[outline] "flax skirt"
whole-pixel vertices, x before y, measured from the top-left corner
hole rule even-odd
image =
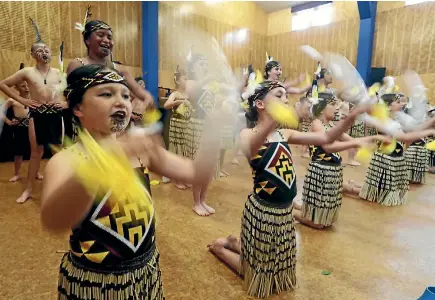
[[[364,137],[365,135],[365,125],[364,123],[360,123],[358,124],[354,124],[349,130],[349,135],[354,138]]]
[[[303,187],[302,203],[302,214],[304,218],[316,224],[320,224],[326,226],[332,225],[338,218],[342,202],[343,176],[343,168],[341,164],[329,164],[317,162],[310,162],[308,168]]]
[[[251,194],[248,198],[244,208],[241,225],[241,274],[244,278],[244,285],[247,291],[248,295],[260,298],[265,298],[273,294],[293,289],[296,285],[296,239],[292,213],[292,205],[287,208],[275,208],[267,206],[257,195]]]
[[[405,154],[406,167],[408,171],[408,178],[409,182],[416,183],[425,183],[426,173],[429,168],[429,152],[424,146],[410,145],[406,151]]]
[[[371,160],[365,180],[359,196],[363,199],[381,204],[387,206],[395,206],[403,204],[405,201],[409,186],[408,177],[408,171],[406,165],[404,156],[394,157],[381,153],[375,152]]]
[[[181,156],[186,156],[186,134],[187,126],[189,121],[184,119],[178,118],[172,116],[170,120],[169,133],[169,151]]]
[[[301,123],[301,131],[304,132],[308,132],[310,128],[312,121],[313,120],[307,119],[303,119]]]
[[[201,137],[204,125],[204,120],[202,119],[191,118],[187,124],[185,136],[186,138],[186,145],[185,152],[187,157],[194,160],[196,152],[199,148],[201,140]],[[218,161],[216,166],[214,178],[217,179],[220,177],[220,161]],[[223,159],[222,157],[218,159]]]
[[[74,254],[68,253],[63,256],[60,267],[58,287],[58,299],[62,300],[66,299],[71,300],[115,300],[164,300],[160,269],[159,264],[159,254],[157,249],[152,250],[148,263],[140,267],[125,267],[126,271],[107,271],[103,272],[92,270],[85,268],[78,263],[71,257]]]

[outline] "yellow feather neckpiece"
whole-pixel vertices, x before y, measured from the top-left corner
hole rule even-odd
[[[83,151],[78,150],[78,144],[68,148],[76,155],[71,155],[72,163],[77,178],[83,185],[90,195],[95,194],[98,190],[111,191],[114,199],[119,202],[123,202],[130,203],[135,202],[147,206],[152,206],[152,201],[142,185],[138,176],[132,167],[122,148],[116,144],[111,145],[109,151],[100,146],[86,130],[80,130],[78,135]]]

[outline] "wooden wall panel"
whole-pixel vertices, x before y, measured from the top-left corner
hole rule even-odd
[[[273,57],[281,62],[283,69],[283,73],[284,77],[294,78],[296,76],[307,71],[311,73],[315,71],[317,63],[300,51],[300,46],[306,44],[312,46],[321,52],[328,51],[343,54],[352,64],[356,65],[356,61],[358,41],[358,34],[354,34],[359,31],[359,19],[352,18],[340,22],[336,22],[325,26],[317,27],[313,27],[306,30],[283,33],[272,35],[267,37],[267,44],[266,51]],[[265,58],[263,55],[263,65]]]
[[[84,14],[88,5],[92,5],[92,19],[99,19],[105,21],[112,26],[115,42],[113,57],[127,66],[131,66],[135,75],[140,75],[142,46],[141,39],[141,2],[89,2],[83,1],[79,2],[59,1],[0,1],[0,79],[7,77],[17,71],[20,63],[24,62],[27,66],[34,65],[30,55],[30,48],[35,39],[35,34],[28,17],[33,17],[38,25],[43,39],[51,48],[54,56],[52,66],[56,68],[61,40],[65,42],[65,49],[64,56],[66,60],[86,55],[86,50],[82,36],[74,27],[76,22],[83,22]]]
[[[174,87],[172,79],[177,65],[185,67],[186,63],[186,57],[190,49],[190,45],[185,42],[177,29],[182,28],[205,32],[209,36],[215,37],[226,56],[230,65],[235,68],[251,63],[257,68],[264,68],[266,45],[266,35],[259,33],[252,29],[259,26],[251,24],[250,26],[242,27],[235,25],[236,21],[230,19],[225,15],[221,15],[221,21],[216,20],[217,16],[213,18],[202,15],[200,10],[194,10],[189,13],[180,13],[182,5],[175,2],[159,2],[159,84],[168,87]],[[247,29],[247,40],[243,43],[228,42],[225,38],[226,34],[242,29]],[[231,2],[225,7],[230,7],[232,12],[228,12],[228,15],[236,15],[236,9],[244,6],[235,2]],[[238,12],[242,15],[246,15],[246,12]],[[199,3],[196,5],[205,5]],[[243,22],[239,19],[239,23]]]
[[[402,79],[401,76],[407,69],[411,69],[417,72],[421,77],[428,89],[430,100],[435,100],[435,45],[434,41],[435,35],[435,27],[432,16],[435,14],[435,2],[429,2],[405,7],[403,2],[391,2],[388,5],[382,2],[382,8],[377,17],[372,67],[385,67],[388,75],[397,76],[399,83]]]

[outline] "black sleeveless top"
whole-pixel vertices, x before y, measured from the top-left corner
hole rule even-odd
[[[137,168],[138,176],[138,184],[142,185],[144,193],[147,195],[147,201],[138,202],[129,200],[123,201],[118,201],[112,197],[111,191],[99,191],[94,198],[94,202],[89,212],[79,225],[72,229],[72,233],[70,236],[70,246],[71,252],[77,260],[86,265],[96,266],[113,266],[140,256],[146,253],[155,246],[155,213],[149,190],[149,177],[145,176],[143,168]]]
[[[265,204],[274,207],[289,207],[297,193],[296,184],[296,174],[294,169],[290,147],[287,142],[283,138],[280,142],[270,142],[266,141],[256,154],[250,161],[250,165],[252,169],[253,181],[253,193],[257,195]],[[275,131],[281,136],[281,132]]]
[[[197,119],[205,119],[206,117],[210,112],[214,110],[216,102],[215,97],[215,95],[213,91],[209,89],[201,89],[197,94],[195,98],[192,102],[193,108],[192,112],[191,117]]]
[[[309,148],[312,161],[313,162],[325,163],[334,164],[341,164],[342,158],[339,152],[331,153],[326,152],[321,146],[316,146],[310,145]],[[326,131],[330,129],[333,126],[323,124]]]

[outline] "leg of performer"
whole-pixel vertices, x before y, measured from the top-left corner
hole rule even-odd
[[[231,242],[226,238],[220,238],[215,240],[212,244],[208,245],[209,250],[229,266],[240,275],[241,267],[240,252],[236,252],[231,249]],[[239,246],[240,248],[240,241]]]
[[[10,179],[9,178],[9,182],[15,182],[19,180],[20,178],[20,171],[23,159],[23,157],[21,156],[16,155],[14,158],[14,164],[15,172],[14,176]]]
[[[40,167],[40,163],[43,153],[44,149],[43,145],[38,145],[36,139],[34,121],[32,117],[29,121],[29,135],[31,150],[31,154],[28,171],[28,176],[26,186],[24,191],[20,197],[15,201],[18,203],[23,203],[27,201],[31,196],[33,185],[35,178],[38,173]]]

